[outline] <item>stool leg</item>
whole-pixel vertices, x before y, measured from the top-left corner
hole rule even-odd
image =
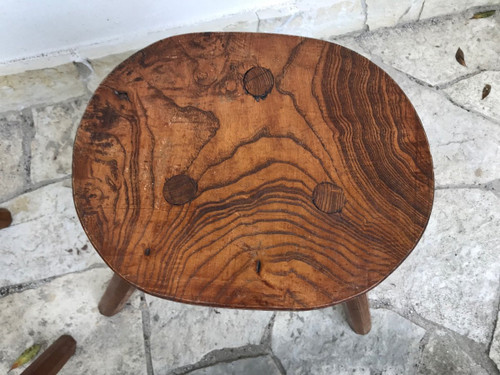
[[[371,319],[370,315],[368,298],[366,293],[348,301],[343,304],[347,316],[347,320],[352,330],[358,334],[362,335],[366,334],[370,331],[371,327]]]
[[[75,352],[76,346],[76,342],[74,338],[68,335],[64,335],[60,337],[37,358],[21,375],[56,375],[69,359]]]
[[[124,306],[133,292],[135,291],[135,288],[120,277],[116,274],[114,274],[109,283],[106,290],[101,299],[99,303],[98,308],[101,314],[107,316],[112,316],[119,312]]]
[[[4,208],[0,208],[0,229],[2,229],[8,227],[12,222],[12,217],[10,211]]]

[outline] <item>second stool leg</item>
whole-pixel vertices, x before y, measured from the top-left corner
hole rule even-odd
[[[357,333],[362,335],[366,334],[370,331],[371,327],[371,318],[369,308],[369,303],[366,293],[348,301],[344,303],[344,309],[346,313],[348,322],[353,331]]]
[[[116,274],[114,274],[109,283],[106,290],[101,299],[99,303],[98,308],[101,314],[107,316],[112,316],[119,312],[124,306],[133,292],[135,291],[135,288],[120,277]]]

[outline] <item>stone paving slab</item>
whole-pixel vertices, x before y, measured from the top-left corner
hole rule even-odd
[[[34,137],[31,143],[31,179],[33,183],[37,183],[47,180],[57,179],[71,174],[72,153],[75,134],[86,106],[87,100],[82,99],[74,101],[40,108],[33,109],[34,132]]]
[[[151,322],[151,354],[155,373],[162,374],[172,369],[194,363],[213,350],[231,347],[239,347],[249,344],[259,344],[272,315],[272,312],[262,311],[238,310],[213,308],[177,303],[147,295],[146,300],[149,306]]]
[[[0,202],[16,193],[23,188],[27,181],[28,177],[27,163],[25,159],[23,141],[27,134],[28,128],[32,126],[32,122],[30,118],[18,112],[14,112],[6,114],[0,115]]]
[[[425,233],[416,248],[395,272],[370,292],[371,299],[388,304],[407,314],[414,312],[424,318],[448,328],[475,341],[486,345],[490,342],[498,308],[500,263],[500,243],[497,235],[500,231],[500,200],[492,192],[475,189],[436,190],[433,212]]]
[[[14,75],[0,76],[0,112],[19,110],[35,105],[55,103],[82,96],[86,94],[85,88],[82,82],[79,78],[77,68],[71,63],[52,68],[29,71]]]
[[[13,222],[11,226],[0,230],[0,287],[21,283],[25,283],[66,273],[82,270],[94,264],[102,263],[102,261],[90,244],[78,220],[72,198],[72,192],[69,180],[56,183],[19,196],[1,205],[10,210],[13,217]]]
[[[424,329],[412,323],[393,312],[383,309],[371,309],[372,317],[372,329],[369,334],[363,336],[355,334],[349,327],[339,306],[335,307],[304,312],[281,312],[277,314],[272,335],[272,346],[274,354],[280,359],[287,373],[296,375],[303,374],[327,375],[336,374],[372,374],[376,373],[393,374],[414,374],[418,363],[419,355],[419,345],[425,333]]]
[[[220,363],[213,366],[186,373],[190,375],[220,375],[224,374],[239,375],[281,375],[281,373],[270,356],[260,356],[262,357],[250,358],[246,358],[226,363]]]
[[[492,119],[500,123],[500,71],[488,71],[476,75],[458,82],[444,90],[454,102],[463,107],[472,110]],[[489,95],[482,100],[483,88],[488,84],[492,87]]]
[[[500,43],[497,43],[500,39],[500,12],[493,17],[475,20],[470,20],[470,15],[462,14],[443,18],[438,21],[430,20],[425,22],[409,24],[399,28],[385,29],[371,33],[361,35],[358,39],[359,44],[369,53],[380,57],[384,63],[408,74],[430,85],[442,85],[456,79],[481,70],[498,70],[500,66]],[[462,66],[456,61],[455,57],[458,47],[463,50],[467,67]]]
[[[453,337],[440,329],[431,333],[423,351],[418,371],[418,375],[441,375],[445,374],[462,375],[488,375],[488,372],[474,361],[467,352],[463,350]]]
[[[146,374],[146,366],[141,314],[138,293],[133,295],[128,305],[117,315],[111,318],[102,316],[97,309],[97,304],[112,273],[109,269],[95,269],[80,273],[76,273],[58,278],[38,288],[8,295],[0,299],[0,335],[2,339],[0,347],[0,372],[5,374],[19,354],[34,343],[44,343],[44,350],[62,334],[71,334],[77,342],[77,351],[58,374],[64,375],[87,374],[128,374],[133,375]],[[26,367],[10,372],[13,375],[20,374]]]

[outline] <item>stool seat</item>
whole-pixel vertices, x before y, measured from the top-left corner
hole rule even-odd
[[[141,50],[119,65],[98,87],[87,108],[77,132],[73,158],[73,186],[76,211],[92,244],[112,270],[138,289],[160,297],[188,303],[235,308],[300,310],[330,306],[362,294],[385,279],[411,252],[424,231],[431,212],[434,189],[432,161],[426,136],[413,106],[398,85],[379,67],[351,50],[329,42],[294,36],[248,33],[196,33],[167,38]]]

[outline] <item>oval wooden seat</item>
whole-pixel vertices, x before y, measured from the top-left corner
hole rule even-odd
[[[79,218],[92,243],[107,264],[129,283],[148,293],[171,300],[214,306],[256,309],[311,309],[336,304],[366,292],[387,277],[410,253],[423,233],[431,211],[434,187],[432,161],[426,136],[413,106],[395,82],[379,67],[351,50],[329,42],[293,36],[244,33],[199,33],[170,37],[141,50],[119,65],[99,86],[84,115],[75,140],[73,166],[74,199]]]

